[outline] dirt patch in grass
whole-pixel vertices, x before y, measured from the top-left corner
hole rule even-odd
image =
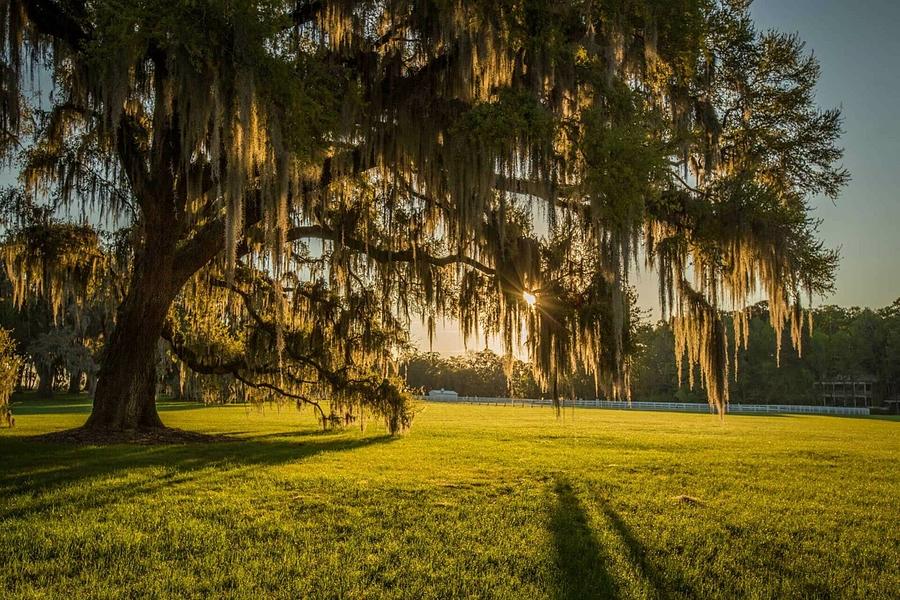
[[[686,495],[679,495],[672,498],[677,503],[690,506],[704,506],[704,502],[697,498]]]

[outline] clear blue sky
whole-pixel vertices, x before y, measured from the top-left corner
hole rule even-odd
[[[822,67],[818,99],[824,107],[841,106],[845,118],[843,144],[845,151],[844,163],[854,178],[835,205],[824,199],[815,200],[816,215],[822,219],[821,235],[828,245],[841,248],[841,265],[838,273],[836,294],[825,301],[832,304],[878,307],[889,304],[900,296],[900,97],[900,40],[896,31],[900,22],[900,0],[755,0],[753,14],[760,27],[799,33],[818,58]]]
[[[823,219],[820,234],[828,246],[840,249],[841,259],[835,294],[821,301],[828,304],[877,307],[888,305],[900,296],[900,37],[896,31],[900,21],[900,0],[756,0],[751,10],[759,28],[799,33],[820,61],[822,70],[817,99],[822,107],[841,107],[845,118],[842,142],[845,149],[844,165],[851,171],[853,180],[836,202],[823,198],[812,199],[816,217]],[[434,346],[435,351],[454,353],[463,351],[463,343],[453,322],[437,330]],[[635,280],[643,306],[652,309],[658,306],[655,275],[647,273]],[[427,344],[422,328],[415,327],[413,333],[424,348]],[[470,341],[470,347],[481,348],[484,342]]]

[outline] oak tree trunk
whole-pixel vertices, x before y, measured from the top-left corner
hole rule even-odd
[[[35,367],[38,373],[38,384],[37,393],[39,397],[48,398],[52,396],[54,391],[54,382],[56,373],[54,368],[43,364],[39,364]]]
[[[95,372],[89,371],[86,375],[86,381],[85,388],[88,394],[93,398],[95,394],[96,388],[97,377]]]
[[[96,385],[92,413],[85,426],[89,429],[111,431],[151,429],[164,427],[155,406],[157,347],[169,309],[183,282],[177,281],[173,269],[175,250],[171,239],[156,243],[149,240],[142,253],[136,258],[131,282],[125,299],[118,311],[116,326],[106,345]]]
[[[76,371],[69,373],[69,379],[68,390],[67,390],[69,394],[79,394],[81,390],[82,371]]]
[[[145,156],[133,139],[128,120],[123,120],[119,132],[117,150],[139,206],[144,244],[136,251],[130,282],[125,299],[118,309],[115,329],[107,341],[97,378],[92,413],[85,425],[86,429],[103,432],[155,429],[163,427],[155,402],[157,383],[157,345],[165,326],[169,308],[188,279],[212,260],[224,248],[225,220],[217,219],[192,232],[182,220],[187,196],[184,178],[176,178],[181,160],[179,143],[180,129],[176,118],[166,119],[164,126],[154,127],[153,153]],[[156,63],[157,82],[165,80],[165,63]]]

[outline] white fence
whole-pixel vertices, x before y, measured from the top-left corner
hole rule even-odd
[[[815,414],[853,416],[866,416],[870,414],[869,408],[855,407],[792,405],[758,405],[737,403],[728,405],[726,412],[736,414]],[[596,400],[565,400],[560,403],[565,408],[572,407],[610,409],[710,413],[715,412],[709,405],[701,403],[654,402],[632,402]],[[477,397],[439,398],[425,396],[421,398],[429,402],[447,403],[460,403],[504,406],[527,407],[552,406],[552,401],[548,399],[522,399]]]

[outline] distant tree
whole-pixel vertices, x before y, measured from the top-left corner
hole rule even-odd
[[[53,217],[51,210],[28,204],[22,207],[23,198],[17,190],[7,191],[0,208],[16,208],[17,214],[8,224],[13,223],[12,232],[5,240],[3,262],[6,268],[0,275],[0,286],[4,291],[0,304],[0,325],[11,331],[25,360],[37,372],[40,395],[51,395],[59,378],[67,377],[69,392],[80,391],[82,378],[95,376],[97,369],[98,352],[111,327],[112,315],[120,294],[111,265],[110,248],[104,248],[92,227],[63,222]],[[34,293],[26,294],[24,289],[15,287],[17,270],[41,274],[31,282]],[[47,268],[46,256],[54,256],[63,271],[86,271],[78,276],[58,278],[57,268]],[[83,281],[86,287],[82,290],[66,289]],[[74,302],[76,296],[84,300],[79,305]]]
[[[507,385],[509,389],[508,393],[511,398],[537,398],[542,395],[542,391],[534,377],[531,365],[521,360],[517,360],[513,362],[511,375]]]
[[[813,326],[805,328],[799,348],[793,348],[787,339],[781,340],[779,353],[774,331],[769,322],[769,309],[764,301],[753,306],[739,328],[747,333],[749,345],[734,343],[736,373],[729,383],[732,402],[774,404],[814,404],[821,401],[816,392],[815,383],[840,378],[852,380],[875,378],[874,401],[900,395],[900,363],[897,352],[900,346],[900,300],[879,310],[825,306],[813,310],[810,315]],[[637,336],[639,348],[633,372],[634,395],[638,400],[706,400],[701,390],[691,390],[684,378],[679,379],[675,365],[671,329],[667,323],[661,322],[652,327],[642,326]],[[726,317],[728,336],[734,340],[734,317]]]
[[[245,385],[310,403],[324,395],[341,411],[364,404],[395,423],[408,420],[404,398],[391,375],[411,318],[459,317],[464,333],[500,334],[505,355],[523,338],[538,384],[557,399],[565,376],[581,367],[608,397],[627,396],[633,327],[626,286],[640,244],[658,271],[666,315],[671,315],[679,359],[698,366],[711,402],[721,407],[728,397],[728,360],[720,303],[742,310],[762,290],[779,340],[787,325],[798,339],[802,296],[830,289],[836,256],[818,243],[805,199],[810,194],[836,195],[848,176],[837,164],[840,115],[814,106],[818,67],[796,36],[754,30],[745,2],[711,0],[607,2],[260,0],[141,1],[11,0],[2,2],[0,128],[6,157],[24,149],[20,175],[30,195],[60,205],[90,207],[129,227],[127,284],[100,368],[89,428],[98,431],[162,426],[154,405],[157,339],[164,336],[180,359],[198,373],[233,376]],[[90,288],[71,282],[92,273],[49,253],[37,262],[7,255],[18,296],[45,292],[54,307]],[[26,252],[46,245],[32,243],[39,230],[13,231],[11,247]],[[225,325],[212,342],[196,326],[202,314],[215,315]],[[31,103],[30,76],[51,80],[52,92]],[[545,214],[546,236],[535,233],[538,214]],[[34,286],[51,271],[58,286]]]
[[[404,358],[406,381],[410,387],[425,392],[435,389],[447,389],[455,391],[462,396],[528,398],[540,396],[541,391],[533,376],[531,365],[513,357],[502,357],[488,349],[455,356],[444,356],[437,353],[410,353]]]
[[[633,394],[635,399],[643,401],[673,401],[679,389],[674,352],[674,337],[670,326],[663,321],[654,325],[646,324],[641,327],[638,334],[639,351],[637,354],[633,371]]]
[[[879,314],[885,323],[884,346],[881,352],[881,365],[878,373],[884,394],[890,398],[900,400],[900,298],[891,305],[880,310]]]
[[[31,341],[26,347],[26,351],[36,366],[39,376],[39,393],[46,396],[53,393],[53,382],[62,375],[67,375],[68,393],[78,393],[81,388],[80,380],[84,374],[94,374],[96,367],[91,351],[81,341],[72,329],[67,327],[59,327],[43,333]]]

